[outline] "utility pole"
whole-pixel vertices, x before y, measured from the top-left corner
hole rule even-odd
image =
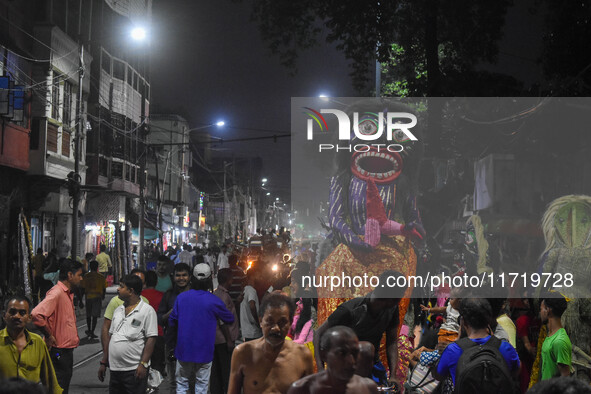
[[[146,266],[144,249],[145,227],[145,206],[146,202],[145,198],[147,158],[150,146],[146,143],[147,135],[149,131],[147,125],[148,117],[147,102],[149,102],[149,90],[146,85],[150,80],[150,66],[149,57],[150,49],[143,53],[142,59],[138,62],[143,64],[145,83],[143,86],[141,97],[141,107],[142,123],[140,131],[141,134],[140,143],[144,147],[142,156],[140,161],[139,198],[140,208],[138,228],[138,267],[143,270],[146,270]]]
[[[141,160],[140,158],[139,177],[139,186],[140,184],[139,196],[140,210],[138,224],[138,247],[137,251],[138,261],[138,265],[140,269],[145,270],[144,245],[145,228],[144,224],[145,216],[145,180],[146,176],[145,171],[148,152],[148,147],[145,143],[145,133],[141,133],[144,138],[141,139],[141,143],[144,147]],[[142,132],[145,130],[145,121],[141,128]]]
[[[226,221],[227,213],[226,215],[227,205],[227,200],[226,179],[226,161],[224,161],[224,174],[223,195],[224,202],[223,207],[223,215],[222,240],[222,244],[225,243],[226,235]]]
[[[84,123],[83,121],[82,104],[84,69],[84,48],[81,34],[82,2],[80,2],[79,11],[78,39],[79,51],[78,89],[76,115],[76,126],[74,140],[74,147],[73,151],[74,157],[74,169],[73,176],[69,176],[70,188],[70,192],[72,195],[72,218],[71,247],[71,259],[76,260],[78,253],[78,216],[80,197],[80,185],[81,181],[80,172],[80,138],[83,132]]]
[[[162,187],[160,187],[160,182],[158,166],[159,158],[155,156],[156,168],[157,188],[158,186],[157,195],[157,201],[158,209],[157,207],[158,226],[160,230],[159,235],[159,239],[160,245],[162,249],[162,253],[164,253],[163,240],[163,230],[162,232],[163,224],[163,210],[164,192],[168,170],[171,158],[172,151],[168,151],[167,154],[166,165],[164,174],[163,179]]]

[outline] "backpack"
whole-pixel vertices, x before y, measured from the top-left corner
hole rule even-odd
[[[467,338],[461,339],[455,342],[463,351],[458,361],[456,369],[455,389],[454,394],[494,394],[499,393],[508,394],[515,393],[515,386],[510,372],[506,362],[499,349],[501,344],[501,340],[492,335],[486,343],[481,345]]]

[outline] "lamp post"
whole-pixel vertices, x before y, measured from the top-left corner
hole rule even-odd
[[[71,182],[72,196],[72,231],[71,236],[72,240],[71,251],[71,256],[73,260],[76,260],[78,253],[78,216],[80,197],[80,184],[81,180],[79,166],[80,168],[80,137],[83,131],[82,110],[83,81],[84,75],[84,63],[83,59],[84,53],[84,46],[80,41],[79,46],[79,60],[78,83],[78,89],[76,114],[77,124],[74,139],[73,153],[74,157],[74,167],[73,176],[67,181]]]
[[[147,146],[144,142],[144,147],[139,169],[139,195],[140,211],[138,221],[138,238],[137,259],[138,265],[140,269],[146,269],[144,251],[144,246],[145,228],[144,224],[145,216],[145,186],[146,174],[145,175],[146,166]],[[147,40],[147,35],[144,28],[137,26],[131,30],[130,35],[134,41],[142,42]],[[143,116],[142,117],[141,135],[145,140],[146,130],[145,104],[149,97],[146,97],[147,88],[144,88],[142,92],[142,99],[141,103]],[[149,82],[150,75],[149,61],[146,61],[147,54],[144,59],[145,63],[144,65],[145,79]]]
[[[234,164],[232,163],[228,163],[224,160],[224,176],[223,181],[224,179],[223,188],[223,197],[224,201],[223,218],[222,237],[223,239],[221,244],[225,243],[226,238],[226,227],[227,221],[226,219],[228,215],[227,214],[227,208],[228,200],[226,184],[226,170],[227,166]]]
[[[75,130],[73,151],[74,161],[74,172],[69,174],[68,179],[69,190],[72,197],[72,212],[71,249],[70,254],[73,260],[76,260],[78,253],[78,233],[79,229],[78,222],[78,215],[80,199],[80,185],[81,181],[80,172],[80,138],[83,131],[83,116],[82,109],[83,81],[85,68],[84,67],[84,49],[82,37],[82,6],[83,2],[80,2],[78,16],[78,32],[79,58],[78,81],[78,88],[76,114],[77,125]]]

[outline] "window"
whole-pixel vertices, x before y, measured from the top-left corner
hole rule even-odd
[[[53,81],[51,96],[51,104],[52,108],[51,117],[56,120],[59,120],[59,113],[60,99],[59,101],[60,95],[60,85],[59,78],[54,78]],[[59,72],[55,71],[54,71],[54,76]]]
[[[70,147],[71,135],[69,131],[64,130],[62,133],[62,155],[68,157],[70,157]]]
[[[110,55],[103,51],[102,54],[102,59],[101,66],[104,71],[110,75],[111,75],[111,59]]]
[[[113,131],[106,123],[102,123],[100,127],[100,136],[99,153],[100,153],[106,156],[112,156],[113,135]]]
[[[123,159],[125,158],[124,153],[124,137],[122,132],[116,130],[113,135],[112,156],[118,158]]]
[[[102,157],[100,157],[99,162],[99,175],[106,177],[108,176],[108,161],[106,158]]]
[[[31,132],[30,137],[30,148],[31,150],[35,150],[39,149],[40,126],[40,120],[39,118],[35,118],[32,122]]]
[[[121,80],[125,80],[125,67],[124,63],[118,60],[114,59],[113,60],[113,77]]]
[[[122,179],[123,177],[123,163],[113,161],[111,167],[111,174],[112,178]]]
[[[57,153],[58,141],[58,128],[54,125],[48,122],[47,127],[47,147],[48,151],[55,152]]]
[[[66,80],[64,83],[64,88],[63,111],[63,125],[68,127],[72,126],[72,84]]]

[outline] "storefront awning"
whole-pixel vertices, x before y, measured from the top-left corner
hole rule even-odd
[[[150,229],[148,228],[144,228],[144,239],[147,240],[153,240],[158,238],[159,234],[157,230]],[[138,239],[139,241],[139,229],[137,228],[133,228],[132,231],[132,239],[137,241]]]

